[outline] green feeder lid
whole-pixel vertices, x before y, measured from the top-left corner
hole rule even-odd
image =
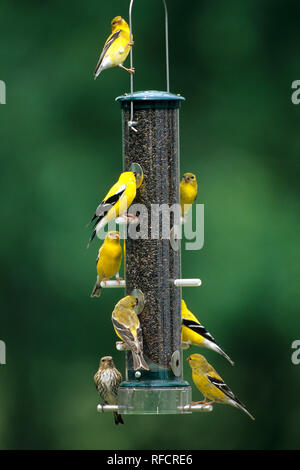
[[[149,90],[147,91],[143,91],[135,92],[132,94],[125,94],[116,98],[121,104],[122,108],[127,109],[130,107],[130,103],[133,102],[135,109],[175,109],[180,107],[181,101],[185,100],[183,96],[161,91]]]
[[[116,101],[124,102],[125,101],[181,101],[185,100],[185,98],[179,95],[174,94],[166,92],[153,90],[146,90],[148,91],[143,91],[135,92],[132,94],[125,94],[116,98]]]

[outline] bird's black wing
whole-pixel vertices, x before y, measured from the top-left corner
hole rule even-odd
[[[102,201],[98,206],[95,212],[95,213],[90,221],[87,225],[88,226],[96,219],[97,219],[93,226],[94,230],[96,226],[101,220],[105,215],[113,206],[123,195],[125,191],[127,186],[124,184],[120,186],[120,188],[114,194],[107,199]],[[92,237],[90,241],[94,238],[95,234],[93,231]]]
[[[107,51],[114,41],[120,36],[121,30],[117,30],[107,41],[105,44],[101,54],[98,62],[95,69],[95,73],[96,73],[101,64],[104,57]]]
[[[198,334],[202,336],[206,339],[213,342],[213,343],[217,344],[215,340],[209,332],[203,326],[196,322],[195,321],[184,318],[182,320],[182,325],[186,326],[188,328]]]
[[[103,212],[107,212],[123,195],[125,191],[127,186],[124,184],[120,186],[120,188],[114,194],[104,201],[101,202],[97,208],[95,214],[98,217],[102,216]]]
[[[224,382],[224,381],[211,376],[208,373],[207,377],[211,383],[221,391],[229,398],[237,402],[237,403],[241,403],[239,401],[230,389]]]

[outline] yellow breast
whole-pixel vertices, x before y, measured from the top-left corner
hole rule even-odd
[[[130,42],[130,32],[126,30],[122,30],[119,37],[115,40],[108,50],[108,54],[114,65],[116,66],[123,63],[126,59],[130,51],[130,46],[127,46],[128,42]]]
[[[97,272],[100,278],[101,279],[105,278],[109,278],[115,275],[119,271],[121,263],[122,255],[122,249],[120,244],[118,243],[105,242],[102,246],[100,250],[100,256],[97,265]]]
[[[199,390],[204,396],[210,400],[215,400],[221,402],[222,402],[226,401],[226,397],[225,394],[213,385],[211,383],[205,374],[200,373],[200,374],[193,370],[192,375],[193,380],[195,384]]]

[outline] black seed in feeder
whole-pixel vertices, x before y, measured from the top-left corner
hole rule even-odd
[[[139,221],[140,227],[146,228],[146,238],[130,237],[130,226],[126,243],[126,294],[130,295],[134,289],[139,289],[144,294],[145,306],[139,317],[143,334],[144,357],[149,367],[149,371],[143,370],[138,375],[133,369],[131,352],[127,352],[126,382],[122,383],[119,393],[120,406],[132,407],[132,412],[153,413],[178,413],[178,405],[186,405],[190,400],[190,385],[182,377],[181,330],[181,290],[174,285],[174,280],[181,278],[180,249],[175,250],[170,243],[170,236],[165,238],[167,231],[162,220],[162,211],[158,212],[158,207],[165,203],[165,211],[176,203],[177,219],[171,211],[169,230],[180,217],[179,204],[179,108],[182,97],[167,92],[145,91],[116,98],[121,102],[123,117],[123,149],[124,171],[128,171],[133,163],[139,164],[143,170],[144,181],[135,198],[134,204],[142,204],[148,212],[140,211]],[[128,122],[132,121],[132,111],[137,132],[133,131]]]

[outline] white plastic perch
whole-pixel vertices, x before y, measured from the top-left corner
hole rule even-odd
[[[200,279],[194,278],[196,279],[176,279],[174,280],[174,284],[175,286],[186,287],[196,287],[201,286],[202,282]]]
[[[199,279],[194,278],[196,279],[176,279],[173,281],[175,286],[182,287],[198,287],[202,285],[202,281]],[[120,288],[118,287],[124,288],[126,287],[126,283],[124,279],[119,282],[116,280],[109,280],[104,282],[102,280],[101,285],[101,287],[106,288]]]
[[[102,281],[101,283],[101,287],[104,288],[117,288],[121,287],[124,288],[126,287],[126,283],[125,280],[121,280],[120,282],[116,280],[110,280],[106,281]]]
[[[186,404],[188,405],[181,406],[177,406],[178,410],[184,412],[182,413],[201,412],[211,412],[213,408],[211,405],[199,404]],[[122,406],[122,408],[117,405],[116,405],[99,404],[97,407],[97,411],[100,413],[109,412],[113,412],[126,413],[125,409]]]

